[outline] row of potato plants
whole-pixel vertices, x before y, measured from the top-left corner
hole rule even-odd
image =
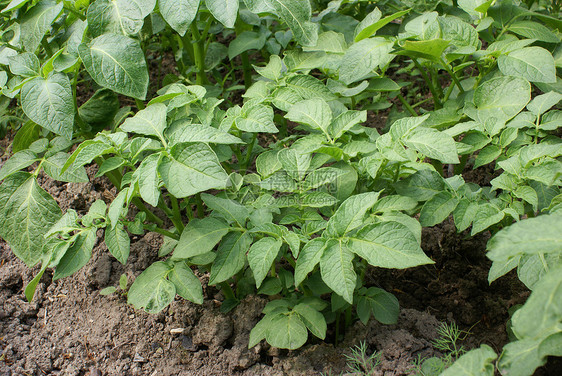
[[[295,350],[305,344],[310,334],[325,340],[329,324],[334,324],[336,337],[357,318],[366,323],[372,316],[385,325],[397,322],[399,301],[386,290],[363,285],[368,267],[404,269],[434,262],[420,249],[422,228],[437,225],[451,216],[459,232],[470,229],[470,235],[492,231],[487,255],[492,261],[489,283],[514,269],[532,294],[510,321],[512,339],[499,356],[486,345],[463,356],[443,374],[493,374],[495,368],[508,375],[530,375],[551,356],[562,356],[562,248],[561,139],[562,111],[556,109],[562,95],[562,84],[556,70],[562,65],[559,10],[555,3],[469,0],[448,1],[262,0],[63,0],[2,0],[0,71],[2,122],[16,128],[11,157],[0,170],[0,235],[29,268],[41,263],[40,271],[24,290],[29,301],[46,268],[54,268],[53,280],[72,275],[88,263],[101,228],[108,251],[124,265],[130,253],[130,234],[159,233],[165,238],[156,261],[136,278],[128,293],[128,303],[152,313],[160,312],[178,296],[202,304],[202,286],[194,271],[209,273],[209,284],[219,287],[225,298],[221,308],[226,313],[249,293],[272,296],[250,337],[250,348],[264,339],[273,346]],[[118,191],[113,202],[96,201],[85,214],[69,208],[65,213],[36,180],[42,173],[59,182],[88,182],[85,166],[98,164],[97,176],[106,176]],[[488,187],[464,181],[462,171],[493,166],[497,174]],[[174,61],[178,71],[156,82],[148,68],[147,57],[161,67],[165,55]],[[388,112],[387,126],[382,133],[368,124],[368,113]]]

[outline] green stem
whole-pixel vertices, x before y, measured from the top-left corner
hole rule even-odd
[[[137,197],[136,197],[132,199],[132,203],[140,210],[144,212],[147,216],[147,219],[159,225],[163,225],[163,220],[158,217],[147,208],[141,200]]]
[[[242,167],[241,167],[244,173],[245,173],[247,169],[250,162],[251,162],[252,152],[257,140],[257,133],[253,133],[251,142],[250,143],[246,151],[246,155],[244,159]]]
[[[442,64],[453,80],[455,84],[459,89],[461,93],[464,93],[465,91],[456,75],[452,70],[448,63],[447,63],[442,59],[440,59]]]
[[[197,217],[201,219],[204,218],[204,211],[203,204],[200,193],[199,193],[195,195],[195,198],[197,210]]]
[[[399,93],[398,96],[399,100],[411,115],[417,117],[418,115],[411,105],[409,105],[403,95]]]
[[[158,233],[176,240],[178,240],[180,239],[180,235],[176,234],[164,229],[157,227],[149,226],[145,225],[143,226],[146,230]]]
[[[271,277],[275,278],[277,275],[276,271],[276,267],[274,266],[276,266],[275,262],[271,265],[271,269],[270,271]]]
[[[145,106],[144,102],[138,99],[135,99],[135,101],[137,108],[139,111],[145,109],[146,106]]]
[[[48,43],[46,39],[45,38],[41,40],[41,44],[45,50],[48,56],[51,57],[53,55],[51,47]]]
[[[73,14],[81,20],[84,21],[86,20],[86,16],[80,13],[76,10],[70,7],[65,5],[64,8],[66,10]]]
[[[205,64],[204,62],[205,58],[205,54],[203,42],[201,36],[197,27],[197,22],[194,20],[191,24],[191,30],[194,61],[198,71],[196,77],[196,85],[203,85],[208,83],[205,71]]]
[[[427,74],[421,65],[416,59],[412,59],[416,67],[420,73],[422,77],[428,86],[429,89],[432,94],[435,108],[438,109],[442,108],[442,105],[440,101],[440,97],[432,81]]]
[[[447,90],[444,97],[443,102],[444,103],[448,101],[450,96],[452,93],[455,86],[454,84],[451,84]]]
[[[220,283],[221,289],[226,299],[236,299],[236,297],[232,288],[229,283],[225,282],[221,282],[223,283]]]
[[[170,194],[169,196],[172,204],[173,216],[172,221],[180,234],[183,232],[184,228],[183,221],[182,223],[181,217],[181,213],[178,201],[176,197]]]

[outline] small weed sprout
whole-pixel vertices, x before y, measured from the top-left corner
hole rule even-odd
[[[367,355],[367,347],[366,342],[362,341],[357,345],[351,349],[351,355],[344,354],[347,361],[347,365],[351,371],[361,375],[369,376],[374,374],[376,367],[380,365],[381,353],[375,351],[375,352],[370,355]]]

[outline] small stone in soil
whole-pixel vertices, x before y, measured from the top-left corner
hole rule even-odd
[[[141,356],[137,353],[135,353],[133,360],[133,362],[142,363],[147,362],[147,360],[143,357]]]
[[[193,344],[192,338],[189,336],[181,335],[180,339],[181,341],[181,346],[185,349],[192,352],[197,350],[197,349]]]

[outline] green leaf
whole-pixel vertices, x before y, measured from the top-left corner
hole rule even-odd
[[[354,255],[348,247],[341,240],[336,242],[332,242],[327,246],[322,255],[320,261],[320,268],[323,281],[337,294],[344,298],[348,303],[353,304],[353,294],[355,289],[357,276],[354,270],[353,261]]]
[[[327,328],[327,324],[325,319],[323,315],[317,310],[305,303],[300,303],[293,308],[293,312],[299,313],[301,319],[312,334],[321,339],[325,339]]]
[[[175,286],[177,294],[183,298],[198,304],[203,304],[203,294],[201,282],[195,275],[191,269],[187,266],[185,262],[180,262],[175,264],[169,275],[169,279]]]
[[[253,238],[248,233],[234,232],[226,235],[220,245],[217,252],[217,256],[211,268],[211,274],[209,284],[212,285],[225,281],[230,278],[243,268],[244,264],[245,264],[246,254],[250,247]]]
[[[321,258],[328,243],[327,239],[323,238],[316,238],[307,242],[300,252],[296,262],[295,273],[295,286],[299,286],[303,282],[306,277],[315,267],[319,263]]]
[[[351,45],[345,54],[338,69],[339,75],[339,79],[347,85],[361,80],[372,73],[378,67],[382,68],[391,61],[394,56],[389,53],[392,49],[393,43],[383,38],[375,37],[376,38],[365,39]]]
[[[315,46],[318,38],[318,25],[314,23],[310,22],[311,16],[311,6],[309,0],[265,0],[266,4],[275,11],[275,12],[290,28],[297,42],[302,46]]]
[[[248,209],[244,206],[233,200],[218,197],[208,194],[202,194],[201,197],[205,203],[207,207],[223,215],[229,222],[233,221],[237,223],[241,226],[244,226],[247,218],[249,217],[249,213]]]
[[[395,184],[395,188],[398,194],[413,198],[419,201],[426,201],[430,199],[438,193],[444,190],[446,184],[440,174],[433,170],[423,170],[419,170],[419,171],[403,180],[400,181]]]
[[[99,294],[103,296],[110,295],[116,292],[117,290],[118,289],[112,286],[110,286],[105,288],[101,290],[100,290]]]
[[[522,339],[505,345],[498,363],[498,369],[502,372],[509,373],[510,376],[525,376],[534,374],[535,369],[545,364],[546,360],[539,355],[540,340],[532,339]]]
[[[260,50],[264,47],[265,43],[265,34],[260,32],[248,31],[244,31],[237,36],[228,46],[228,55],[231,60],[242,53],[251,50]]]
[[[419,220],[421,225],[425,227],[431,227],[444,221],[453,211],[457,207],[459,200],[451,193],[447,191],[442,191],[434,196],[428,201],[424,205],[421,210]]]
[[[103,129],[112,125],[115,116],[119,110],[120,106],[117,95],[113,91],[106,89],[101,89],[96,91],[90,99],[79,108],[79,114],[81,119],[96,131],[100,131]]]
[[[472,350],[463,355],[455,361],[452,366],[451,366],[441,373],[441,376],[494,376],[494,361],[497,357],[495,352],[490,346],[483,344],[480,348]]]
[[[335,139],[337,139],[344,135],[345,132],[349,130],[354,126],[358,124],[366,122],[367,118],[367,111],[345,111],[339,115],[333,120],[328,129],[329,134]]]
[[[527,109],[531,112],[536,116],[541,115],[557,104],[562,100],[562,94],[552,91],[548,92],[548,93],[536,96],[527,106]]]
[[[97,0],[88,7],[87,16],[88,26],[89,30],[93,37],[97,37],[103,34],[110,33],[129,35],[137,34],[142,28],[144,21],[144,17],[139,4],[134,1],[120,0]]]
[[[51,0],[46,0],[40,2],[29,8],[29,9],[22,17],[19,30],[20,30],[20,41],[24,49],[33,54],[39,46],[46,32],[50,30],[54,21],[58,18],[63,8],[63,3],[57,3]]]
[[[166,127],[166,119],[167,109],[165,104],[158,103],[149,106],[142,110],[136,113],[134,117],[126,119],[124,123],[121,125],[121,129],[126,132],[128,132],[159,137],[160,140],[164,140],[163,132]]]
[[[162,196],[159,188],[158,166],[161,156],[160,152],[150,155],[144,159],[137,169],[134,174],[137,178],[139,187],[139,192],[143,200],[155,207],[158,205],[159,199]]]
[[[314,129],[321,131],[328,136],[328,127],[330,126],[332,119],[332,112],[329,105],[323,99],[315,98],[299,102],[293,105],[285,116],[286,118],[295,122],[308,125]]]
[[[237,15],[238,17],[239,0],[205,0],[205,4],[213,16],[227,28],[233,28],[236,21]]]
[[[343,202],[328,222],[326,232],[332,236],[342,236],[363,224],[366,212],[377,202],[380,192],[369,192],[365,193],[359,194],[350,197]]]
[[[173,146],[169,157],[165,156],[159,165],[158,170],[164,182],[170,193],[179,198],[190,196],[209,189],[220,189],[225,187],[227,182],[228,176],[220,164],[215,153],[208,145],[200,143],[194,144],[183,143]]]
[[[472,229],[471,236],[485,230],[491,226],[501,221],[504,217],[505,213],[499,209],[494,205],[489,203],[485,203],[480,205],[479,206],[475,216],[474,216]]]
[[[18,172],[6,178],[0,187],[0,235],[10,246],[15,255],[26,263],[29,268],[41,261],[43,248],[45,244],[44,234],[62,215],[61,211],[54,199],[38,185],[34,177],[28,173]]]
[[[512,32],[521,36],[549,43],[559,43],[560,39],[557,35],[545,26],[537,22],[531,21],[518,21],[510,24],[510,25],[507,29]]]
[[[487,257],[494,261],[504,260],[520,254],[529,254],[562,252],[562,216],[559,214],[549,214],[523,220],[503,229],[490,239],[487,245],[488,252]]]
[[[183,37],[197,14],[200,2],[200,0],[158,0],[158,4],[160,12],[166,22],[177,32]]]
[[[42,166],[45,173],[55,180],[67,182],[80,183],[84,183],[89,181],[88,176],[84,167],[80,167],[71,170],[69,169],[62,173],[62,169],[69,157],[65,152],[59,152],[55,154],[44,160]]]
[[[94,39],[88,44],[81,44],[78,49],[80,57],[82,60],[86,69],[97,84],[121,94],[144,100],[147,92],[149,79],[147,67],[143,52],[138,42],[132,39],[122,35],[112,34],[104,34]]]
[[[39,139],[41,127],[33,121],[26,121],[20,128],[15,135],[13,140],[12,147],[12,153],[16,153],[23,150],[28,149],[31,144],[35,141]]]
[[[279,151],[277,155],[278,159],[286,173],[294,179],[297,180],[303,180],[309,169],[312,157],[310,153],[304,153],[294,149],[284,149]]]
[[[296,75],[294,76],[290,76],[286,81],[288,89],[295,93],[303,99],[321,98],[327,101],[335,99],[336,97],[320,80],[312,76],[308,75]]]
[[[107,217],[111,227],[115,227],[119,221],[120,218],[124,210],[124,205],[127,204],[126,207],[128,210],[128,205],[127,198],[129,189],[123,189],[112,202],[108,210]]]
[[[271,319],[266,334],[266,339],[270,346],[292,350],[299,348],[305,344],[308,337],[308,333],[306,327],[299,314],[294,313],[290,314],[278,314]]]
[[[373,207],[372,211],[373,213],[399,211],[403,210],[406,211],[410,211],[416,208],[418,203],[417,201],[409,197],[397,195],[391,195],[380,198]]]
[[[109,251],[121,264],[125,265],[130,253],[130,240],[129,236],[125,230],[122,222],[117,222],[114,227],[108,226],[105,230],[105,243]]]
[[[256,159],[256,168],[258,173],[263,177],[267,177],[279,170],[282,166],[278,159],[277,155],[278,151],[269,150],[260,154]]]
[[[347,50],[347,44],[344,34],[333,31],[327,31],[322,33],[318,35],[318,40],[315,46],[307,47],[303,47],[303,51],[310,52],[322,52],[342,54]]]
[[[553,57],[548,50],[540,47],[526,47],[521,49],[515,50],[505,55],[501,55],[498,60],[498,66],[503,75],[520,77],[532,82],[556,83],[556,70]]]
[[[372,22],[373,20],[369,18],[368,24],[364,23],[367,17],[356,27],[355,37],[353,41],[358,42],[373,35],[380,29],[386,25],[394,20],[403,16],[407,14],[410,10],[409,9],[394,13],[381,19],[376,20],[376,22]]]
[[[172,260],[185,259],[210,252],[229,231],[229,226],[221,221],[211,217],[201,219],[194,219],[189,222],[182,233],[180,239],[172,256]]]
[[[453,138],[445,133],[431,128],[421,127],[417,127],[406,135],[403,139],[404,144],[408,147],[416,150],[428,157],[434,159],[441,161],[443,163],[450,163],[454,164],[459,163],[458,154],[455,142]]]
[[[484,82],[476,88],[473,99],[477,110],[475,114],[469,113],[468,115],[481,122],[480,123],[485,124],[487,119],[493,119],[498,122],[504,122],[510,119],[519,113],[527,104],[530,100],[531,96],[531,86],[527,80],[517,77],[497,77]]]
[[[459,202],[453,213],[453,217],[456,227],[459,232],[466,230],[471,224],[476,213],[478,209],[478,204],[467,199],[463,197]]]
[[[501,148],[496,145],[488,145],[481,150],[478,154],[474,163],[474,169],[475,169],[481,166],[487,165],[495,160],[500,156],[501,152]]]
[[[253,244],[248,251],[248,261],[249,265],[252,270],[256,284],[258,289],[267,275],[280,250],[282,244],[282,240],[269,237],[264,237]]]
[[[236,127],[241,131],[257,133],[257,132],[268,133],[277,133],[278,131],[274,124],[273,119],[274,116],[273,109],[269,106],[258,104],[246,105],[242,108],[241,116],[235,120]]]
[[[69,79],[65,74],[56,73],[51,75],[47,78],[37,77],[27,81],[21,90],[21,98],[22,108],[25,114],[34,122],[51,131],[68,139],[72,138],[74,122],[74,108],[72,91]]]
[[[435,39],[419,41],[404,41],[403,47],[405,51],[403,54],[410,55],[416,57],[420,57],[428,59],[434,61],[438,62],[446,48],[450,45],[450,41],[439,38],[435,38]],[[397,54],[402,54],[400,52]]]
[[[77,169],[80,167],[90,163],[97,157],[107,154],[113,151],[113,147],[109,144],[103,141],[93,140],[86,140],[77,147],[77,148],[65,163],[61,171],[62,172],[67,171],[71,166],[73,169]]]
[[[87,264],[91,257],[93,248],[96,242],[97,237],[96,234],[96,228],[93,227],[82,230],[79,234],[73,244],[69,247],[64,255],[60,260],[56,268],[53,278],[55,280],[67,277],[73,274]]]
[[[143,309],[147,312],[152,313],[158,313],[174,300],[176,293],[176,286],[166,278],[171,272],[172,268],[165,262],[159,261],[154,263],[150,266],[137,277],[128,292],[128,303],[133,305],[136,309]]]
[[[368,290],[365,298],[371,307],[374,318],[381,323],[387,325],[396,324],[399,316],[399,302],[395,296],[380,288],[371,287]]]
[[[179,129],[173,132],[171,136],[171,146],[172,146],[178,143],[189,142],[198,142],[218,144],[240,144],[244,143],[241,139],[230,134],[222,131],[211,126],[196,124],[188,124],[186,121],[180,120],[173,123],[171,127],[178,127]]]
[[[273,81],[276,81],[280,79],[282,73],[283,65],[282,61],[280,57],[276,55],[271,55],[268,63],[265,67],[261,67],[253,66],[257,73],[266,78]]]
[[[39,60],[36,55],[30,52],[25,52],[14,56],[8,59],[9,63],[10,70],[14,75],[18,75],[24,77],[34,77],[40,75],[40,64]]]
[[[0,169],[0,181],[15,173],[29,166],[35,162],[39,160],[36,154],[30,150],[23,150],[14,154],[4,163]]]
[[[377,267],[392,268],[397,268],[401,269],[420,265],[434,263],[431,259],[426,256],[421,248],[417,239],[413,232],[403,224],[396,222],[382,222],[366,229],[351,237],[348,245],[350,250],[366,260],[372,265]]]

